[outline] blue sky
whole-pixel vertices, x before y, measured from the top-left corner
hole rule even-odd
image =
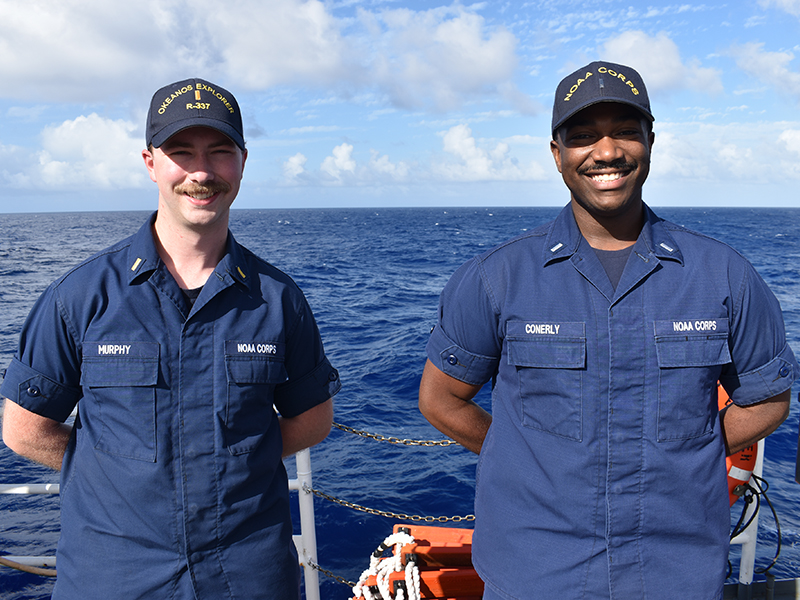
[[[0,0],[0,212],[148,209],[156,206],[156,187],[147,177],[141,157],[146,109],[155,89],[187,77],[202,77],[233,91],[242,107],[249,157],[237,208],[325,207],[563,205],[569,198],[549,153],[549,125],[554,89],[561,78],[586,63],[602,58],[638,68],[647,84],[655,117],[656,142],[644,199],[653,206],[800,206],[800,59],[800,0],[759,0],[704,4],[658,2],[634,5],[616,0],[454,3],[377,0],[308,1],[292,0],[140,0],[125,3],[102,0]]]

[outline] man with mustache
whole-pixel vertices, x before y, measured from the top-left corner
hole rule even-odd
[[[340,388],[339,376],[325,356],[315,320],[303,294],[290,278],[237,243],[228,229],[230,208],[238,192],[247,155],[238,103],[227,90],[197,78],[163,87],[153,97],[147,119],[145,165],[159,192],[158,209],[134,235],[95,255],[52,284],[38,300],[23,328],[19,350],[8,369],[0,393],[6,397],[2,438],[12,450],[61,471],[61,534],[57,556],[58,574],[53,599],[188,599],[295,600],[299,599],[299,563],[292,539],[287,477],[281,458],[322,441],[329,432],[333,416],[332,397]],[[78,414],[73,426],[64,423],[77,404]]]
[[[726,245],[658,218],[642,200],[642,188],[649,172],[653,118],[644,82],[633,68],[600,60],[575,71],[559,84],[555,97],[550,144],[555,163],[570,193],[570,202],[556,219],[469,261],[454,274],[440,296],[439,321],[429,340],[419,399],[420,409],[432,424],[480,456],[477,473],[473,561],[485,584],[484,599],[720,599],[726,574],[730,521],[724,457],[758,441],[778,427],[788,414],[790,389],[800,369],[786,341],[779,303],[749,263]],[[472,399],[490,379],[493,387],[491,416]],[[720,413],[717,408],[717,380],[724,386],[734,403]]]

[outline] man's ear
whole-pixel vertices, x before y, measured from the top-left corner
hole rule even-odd
[[[145,149],[142,152],[142,157],[150,177],[152,181],[157,183],[154,168],[154,161],[152,151]]]
[[[550,143],[550,148],[557,168],[560,174],[562,172],[561,165],[561,152],[560,141],[552,140]]]

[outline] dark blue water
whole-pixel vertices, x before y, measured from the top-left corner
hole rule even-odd
[[[437,440],[442,438],[416,410],[416,397],[428,334],[435,321],[438,294],[452,272],[469,257],[554,217],[558,208],[417,209],[247,210],[233,212],[232,228],[238,240],[292,276],[304,290],[317,318],[329,357],[340,372],[345,386],[336,399],[336,421],[356,428],[399,438]],[[335,431],[312,452],[315,488],[348,501],[389,512],[431,516],[471,514],[476,457],[457,446],[428,448],[397,446]],[[147,216],[142,212],[26,215],[0,215],[0,366],[5,367],[14,353],[20,328],[33,302],[48,283],[81,259],[135,231]],[[657,211],[666,218],[729,242],[754,263],[782,303],[790,344],[800,352],[800,209],[664,209]],[[320,565],[352,581],[368,566],[368,556],[389,532],[396,520],[346,509],[319,498],[315,499]],[[767,442],[765,475],[770,485],[769,494],[781,521],[784,548],[773,572],[780,578],[800,576],[800,510],[796,501],[800,487],[793,482],[799,406],[794,402],[790,418]],[[0,497],[0,554],[54,554],[58,532],[58,497]],[[52,581],[0,568],[0,598],[14,600],[49,598]],[[18,458],[0,443],[0,483],[57,482],[57,474]],[[774,521],[762,512],[757,567],[768,565],[775,551],[777,536]],[[348,587],[322,576],[322,598],[348,599]],[[485,389],[477,399],[488,408],[489,396]]]

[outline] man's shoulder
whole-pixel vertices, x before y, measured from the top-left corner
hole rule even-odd
[[[277,285],[282,287],[293,293],[303,294],[294,279],[285,272],[271,263],[240,244],[239,247],[247,262],[248,269],[258,277],[261,286],[273,286]]]
[[[661,219],[659,223],[675,240],[685,258],[690,258],[694,254],[718,256],[720,258],[728,258],[735,261],[743,261],[748,262],[744,256],[730,244],[708,235],[664,219]]]
[[[121,272],[125,269],[125,263],[127,259],[127,250],[131,245],[134,236],[130,236],[88,257],[71,268],[52,284],[56,287],[72,285],[85,285],[87,281],[97,281]]]
[[[480,263],[506,262],[525,259],[538,252],[542,249],[555,222],[551,221],[519,234],[497,245],[476,257],[475,260]]]

